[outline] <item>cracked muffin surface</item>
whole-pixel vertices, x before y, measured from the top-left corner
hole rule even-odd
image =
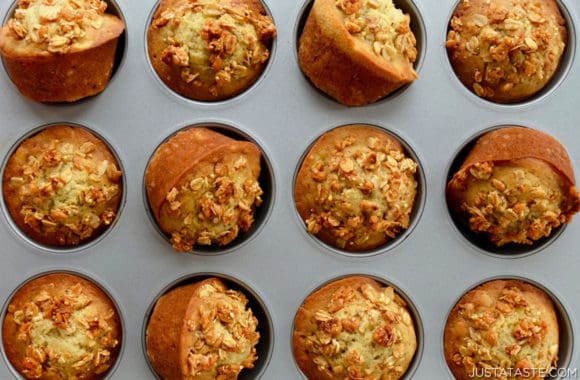
[[[569,157],[564,147],[552,137],[542,132],[520,127],[506,127],[489,132],[481,137],[447,185],[447,200],[451,211],[474,232],[483,234],[498,247],[511,243],[530,245],[542,238],[550,236],[554,228],[571,222],[573,215],[580,210],[580,196],[576,187],[573,170]]]
[[[315,0],[300,37],[299,46],[299,63],[304,73],[316,87],[338,101],[349,106],[360,106],[377,101],[418,77],[414,69],[414,63],[417,58],[416,38],[410,27],[410,16],[404,13],[390,0]]]
[[[296,362],[303,373],[308,379],[325,380],[361,379],[378,380],[387,379],[396,380],[404,376],[414,356],[417,346],[417,339],[414,326],[414,322],[405,302],[391,286],[385,286],[371,278],[363,276],[351,276],[329,283],[308,296],[297,312],[294,322],[293,343],[293,351]]]
[[[559,68],[561,59],[566,47],[567,37],[566,23],[555,0],[538,1],[530,0],[462,0],[456,9],[450,22],[446,45],[453,68],[459,79],[466,87],[477,95],[492,101],[503,103],[511,103],[524,100],[540,91],[553,77]]]
[[[109,81],[113,68],[118,41],[125,28],[123,21],[118,17],[106,12],[108,7],[106,1],[96,0],[19,0],[14,14],[0,32],[0,48],[8,73],[21,93],[33,100],[43,102],[72,102],[102,92]]]
[[[3,324],[3,343],[7,358],[17,371],[27,379],[53,380],[78,379],[96,380],[102,379],[114,364],[119,354],[122,336],[120,319],[116,307],[110,299],[98,286],[87,280],[78,276],[66,273],[54,273],[39,277],[28,282],[17,291],[10,301]]]
[[[272,42],[276,35],[276,28],[272,20],[259,0],[163,0],[156,11],[148,31],[147,39],[149,56],[154,69],[165,84],[178,93],[191,99],[205,101],[223,100],[241,93],[256,81],[264,69],[271,53]]]
[[[154,369],[162,379],[173,380],[181,379],[194,380],[226,379],[235,380],[244,369],[251,369],[258,358],[256,348],[261,335],[257,329],[258,321],[248,306],[248,299],[241,291],[231,289],[219,278],[210,278],[199,282],[178,287],[163,295],[156,304],[147,327],[147,354]]]
[[[153,156],[147,168],[145,178],[148,200],[153,214],[163,232],[171,236],[171,242],[176,251],[191,251],[196,246],[226,246],[254,225],[254,210],[261,205],[263,192],[258,181],[261,169],[261,152],[255,144],[247,141],[238,141],[206,128],[194,127],[177,133],[160,146]]]
[[[304,159],[298,172],[294,187],[295,204],[300,215],[304,221],[308,232],[316,236],[329,245],[349,251],[364,251],[376,248],[395,238],[403,231],[409,227],[418,186],[416,178],[417,163],[406,156],[401,144],[386,132],[374,127],[362,125],[352,125],[337,128],[326,133],[314,143]]]
[[[74,247],[97,237],[112,224],[118,213],[123,191],[122,176],[118,162],[108,146],[101,140],[84,128],[60,125],[46,127],[46,128],[23,141],[9,158],[3,176],[3,193],[7,208],[16,225],[28,236],[35,241],[45,245],[59,247]]]
[[[542,379],[548,375],[552,369],[557,368],[559,348],[559,328],[557,316],[552,300],[545,292],[530,284],[519,280],[491,280],[466,293],[454,307],[449,316],[445,327],[444,340],[445,358],[456,379],[460,380],[504,379],[512,380],[527,379]]]

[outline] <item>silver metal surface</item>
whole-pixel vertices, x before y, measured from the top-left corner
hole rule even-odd
[[[572,26],[564,73],[557,80],[557,84],[533,101],[510,106],[492,104],[473,95],[460,84],[450,67],[444,46],[448,21],[457,0],[414,0],[423,21],[422,54],[418,80],[388,99],[365,107],[347,108],[318,93],[304,77],[297,63],[296,40],[305,1],[266,0],[279,32],[269,65],[261,79],[250,90],[231,100],[214,103],[188,101],[166,89],[150,67],[146,53],[145,34],[156,0],[116,0],[127,23],[126,47],[122,61],[107,89],[100,95],[72,105],[49,105],[30,102],[19,94],[2,66],[0,73],[0,158],[2,162],[21,137],[42,125],[63,121],[83,125],[105,138],[117,153],[124,167],[126,196],[120,217],[105,237],[87,248],[59,254],[28,243],[9,223],[3,207],[0,217],[0,303],[4,305],[14,289],[27,279],[50,270],[77,271],[97,281],[112,294],[121,311],[125,325],[124,350],[112,379],[155,379],[144,354],[142,336],[147,313],[158,294],[180,278],[216,272],[245,284],[264,304],[271,318],[271,345],[262,379],[301,379],[291,353],[292,322],[297,309],[305,297],[324,282],[349,274],[368,274],[395,284],[414,304],[420,316],[424,335],[423,347],[413,379],[451,379],[442,354],[443,327],[448,313],[462,293],[486,279],[506,276],[526,278],[548,289],[559,301],[558,306],[569,316],[565,359],[572,372],[580,366],[579,332],[580,286],[576,273],[580,265],[580,220],[575,220],[551,243],[533,254],[509,258],[486,254],[469,242],[455,227],[446,207],[444,192],[447,175],[455,154],[474,136],[488,128],[500,125],[523,125],[551,134],[566,146],[578,174],[580,166],[580,106],[578,92],[580,85],[579,61],[575,55],[580,5],[576,0],[561,0]],[[425,176],[423,212],[410,234],[393,248],[370,256],[340,255],[309,237],[294,207],[292,186],[299,161],[311,142],[329,128],[351,123],[378,125],[401,137],[417,156]],[[158,144],[181,127],[212,122],[234,127],[260,145],[271,164],[273,180],[270,207],[254,237],[224,254],[176,254],[149,218],[143,195],[143,176],[147,161]],[[0,379],[13,378],[7,362],[0,359]],[[0,3],[0,15],[5,15],[12,5],[7,1]]]

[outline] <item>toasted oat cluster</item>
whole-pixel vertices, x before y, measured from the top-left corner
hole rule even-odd
[[[3,325],[3,342],[5,351],[11,363],[19,373],[27,379],[101,379],[115,362],[119,351],[121,335],[120,321],[116,309],[105,293],[95,285],[77,276],[59,273],[47,275],[31,281],[20,289],[10,302]]]
[[[114,156],[105,143],[83,128],[66,126],[50,126],[22,142],[8,161],[3,177],[3,192],[9,212],[16,223],[28,236],[39,243],[54,246],[75,246],[95,237],[111,224],[116,217],[122,194],[122,174]]]
[[[160,146],[154,155],[148,167],[146,175],[146,185],[151,208],[161,229],[171,236],[172,245],[178,251],[191,251],[195,245],[202,246],[213,245],[224,246],[232,242],[241,233],[246,232],[254,225],[254,210],[261,205],[263,192],[259,183],[261,152],[255,144],[245,141],[236,141],[217,132],[204,128],[192,128],[179,133]]]
[[[559,347],[559,330],[557,316],[551,299],[541,290],[527,283],[517,280],[494,280],[480,286],[464,295],[451,312],[445,328],[444,345],[446,360],[457,380],[496,378],[494,374],[503,373],[504,379],[541,379],[548,375],[557,366]]]
[[[555,0],[542,1],[524,0],[510,1],[462,0],[456,9],[451,21],[446,44],[453,67],[460,80],[472,91],[479,96],[494,101],[506,103],[524,100],[541,90],[555,74],[566,46],[567,34],[566,25]]]
[[[383,286],[371,278],[355,276],[339,280],[325,286],[308,297],[300,308],[295,319],[293,345],[294,355],[301,370],[308,379],[387,379],[398,380],[405,374],[414,355],[417,346],[413,320],[404,301],[397,295],[392,287]]]
[[[100,0],[18,0],[18,7],[15,11],[14,16],[8,22],[8,26],[14,37],[29,44],[34,44],[40,49],[53,53],[68,53],[72,47],[87,44],[87,29],[100,29],[103,25],[103,16],[107,7],[107,2]]]
[[[554,138],[544,133],[527,128],[517,127],[505,127],[487,133],[480,137],[458,171],[454,174],[447,187],[447,200],[452,212],[474,232],[483,234],[498,247],[511,243],[529,245],[545,237],[550,236],[554,228],[570,223],[574,214],[580,210],[580,196],[575,185],[573,169],[565,148]]]
[[[406,60],[411,67],[417,58],[416,39],[410,28],[410,16],[404,13],[393,4],[392,0],[336,0],[336,6],[344,13],[344,25],[347,31],[355,38],[361,41],[378,56],[390,61]]]
[[[163,379],[236,379],[242,370],[253,368],[258,357],[255,346],[259,343],[260,335],[257,329],[258,322],[251,309],[247,307],[248,299],[241,291],[229,289],[220,279],[212,278],[201,282],[181,287],[167,293],[157,303],[147,329],[147,351],[153,367]],[[178,348],[176,352],[167,353],[174,345]],[[176,330],[175,335],[166,332]]]
[[[416,173],[418,164],[406,156],[399,142],[383,131],[367,126],[353,125],[338,128],[322,136],[314,145],[305,158],[298,174],[295,186],[295,199],[298,210],[305,222],[309,232],[316,235],[326,242],[339,248],[354,251],[360,251],[375,248],[394,238],[409,225],[417,189]]]
[[[228,0],[163,0],[160,5],[152,21],[148,34],[149,54],[156,71],[164,82],[178,93],[196,100],[220,100],[236,95],[254,82],[262,71],[270,56],[270,46],[276,34],[275,26],[259,1],[255,0],[240,1]]]

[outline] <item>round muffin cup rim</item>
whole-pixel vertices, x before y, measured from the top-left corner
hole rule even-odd
[[[23,142],[49,128],[61,126],[83,129],[104,143],[114,157],[119,168],[122,174],[121,179],[121,197],[116,215],[112,223],[107,226],[99,235],[75,246],[65,246],[61,247],[42,244],[27,236],[15,223],[7,207],[5,200],[3,196],[0,202],[0,208],[9,229],[18,240],[24,242],[39,252],[59,256],[63,255],[84,254],[102,241],[114,230],[120,219],[125,207],[127,198],[127,178],[123,161],[108,137],[92,128],[80,123],[68,121],[58,121],[40,124],[22,134],[11,144],[0,164],[0,178],[3,179],[6,167],[10,159]]]
[[[440,47],[450,79],[455,84],[452,86],[462,93],[464,98],[468,99],[477,106],[480,106],[498,112],[519,112],[524,109],[533,107],[539,103],[544,102],[558,90],[558,88],[564,84],[570,72],[574,66],[576,55],[576,29],[573,15],[568,7],[563,0],[554,0],[557,4],[560,11],[566,23],[567,35],[566,45],[557,70],[549,81],[538,91],[534,94],[523,100],[511,103],[503,103],[490,100],[479,96],[472,91],[459,80],[451,63],[447,48],[443,42]],[[443,25],[444,29],[443,34],[442,41],[447,41],[447,37],[449,30],[450,22],[456,9],[463,0],[454,0],[453,4],[447,18],[447,22]]]
[[[272,358],[275,344],[275,332],[274,319],[261,293],[257,291],[254,286],[250,286],[248,281],[230,273],[211,271],[203,271],[183,274],[163,286],[155,292],[153,297],[146,308],[141,329],[141,346],[143,357],[152,375],[157,379],[161,379],[154,369],[149,359],[147,352],[146,334],[148,325],[158,300],[164,295],[170,291],[179,287],[195,283],[212,278],[218,278],[227,284],[232,284],[247,297],[250,303],[257,303],[262,314],[266,317],[266,325],[268,332],[268,341],[265,343],[267,350],[264,360],[260,356],[254,364],[263,360],[263,368],[260,371],[255,378],[260,380],[266,372]],[[246,372],[254,369],[244,369],[240,375],[241,376]],[[262,325],[263,321],[259,320],[258,326]],[[252,314],[256,314],[253,309]],[[257,332],[262,332],[259,328]],[[261,335],[260,339],[264,338]]]
[[[118,43],[115,52],[115,56],[112,69],[111,74],[106,85],[102,91],[93,95],[81,98],[72,102],[38,102],[30,100],[31,102],[38,103],[53,107],[66,107],[78,105],[98,97],[107,90],[109,86],[115,79],[124,66],[126,60],[129,42],[127,20],[122,9],[117,0],[101,0],[106,2],[108,6],[105,14],[110,14],[114,15],[123,21],[125,28],[118,38]],[[6,25],[8,21],[13,15],[18,6],[18,0],[13,0],[4,15],[1,26]],[[5,67],[4,57],[0,55],[1,65],[6,76],[12,85],[12,87],[18,96],[25,98],[20,92]],[[115,8],[111,13],[109,7]]]
[[[415,80],[403,86],[381,98],[373,102],[360,106],[351,106],[345,105],[340,102],[316,87],[303,71],[298,59],[299,41],[303,31],[303,27],[308,17],[313,4],[315,0],[304,0],[302,4],[299,8],[293,28],[292,41],[294,61],[298,68],[303,80],[310,88],[313,92],[318,94],[321,98],[344,107],[353,108],[361,108],[384,105],[385,102],[390,101],[403,95],[416,81],[421,79],[421,76]],[[401,10],[400,3],[408,4],[416,17],[411,17],[411,24],[415,23],[418,34],[411,28],[416,38],[419,35],[421,43],[417,52],[417,58],[413,65],[415,72],[420,75],[427,53],[427,44],[428,36],[426,30],[426,24],[422,15],[424,13],[414,0],[392,0],[396,7]]]
[[[367,258],[384,254],[394,250],[407,240],[420,222],[425,206],[427,199],[428,185],[422,159],[418,153],[408,141],[408,138],[403,138],[399,132],[395,132],[392,128],[388,128],[377,123],[357,122],[349,122],[349,123],[332,126],[316,133],[303,150],[299,157],[293,173],[291,193],[292,205],[294,210],[295,218],[303,236],[312,241],[316,246],[324,248],[324,250],[335,255],[353,258]],[[337,129],[351,126],[360,126],[371,127],[387,134],[400,142],[403,148],[403,153],[417,163],[417,171],[415,175],[418,186],[413,209],[411,213],[412,220],[408,228],[398,234],[395,238],[376,248],[369,250],[358,252],[353,252],[333,246],[321,240],[315,235],[308,232],[305,225],[305,221],[300,216],[296,207],[296,199],[294,190],[296,185],[296,179],[305,159],[318,140],[325,134]]]
[[[295,368],[300,377],[305,380],[309,380],[303,373],[298,364],[295,357],[293,347],[293,343],[295,327],[295,320],[299,309],[312,294],[337,281],[353,277],[362,277],[369,278],[376,281],[383,286],[393,288],[396,294],[404,300],[408,311],[412,318],[416,337],[417,345],[414,355],[406,371],[400,379],[403,380],[411,379],[416,371],[419,367],[423,357],[425,342],[425,333],[423,321],[419,307],[417,305],[409,295],[407,290],[397,282],[388,279],[382,275],[374,273],[359,272],[337,274],[326,276],[326,280],[320,282],[305,295],[303,295],[298,304],[293,317],[289,334],[289,339],[290,351]]]
[[[277,50],[278,34],[273,38],[269,50],[270,54],[267,62],[262,71],[254,82],[253,82],[246,88],[237,94],[224,99],[216,100],[198,100],[187,97],[177,92],[164,83],[154,68],[149,55],[147,36],[149,27],[150,27],[154,16],[160,4],[164,0],[156,0],[147,17],[143,35],[143,48],[145,60],[150,72],[155,79],[158,85],[166,95],[172,95],[172,98],[178,99],[185,104],[202,106],[203,107],[217,107],[217,108],[230,106],[236,102],[241,101],[246,95],[255,90],[268,75],[277,57]],[[270,8],[265,0],[259,0],[268,16],[272,19],[273,24],[278,28],[275,17]]]
[[[540,132],[549,135],[553,137],[550,133],[538,128],[512,123],[510,124],[499,124],[478,129],[461,142],[451,156],[446,166],[442,195],[442,200],[445,205],[447,218],[457,236],[471,248],[479,253],[487,256],[493,258],[505,260],[514,260],[521,259],[538,254],[547,249],[564,233],[567,228],[568,224],[563,224],[553,229],[549,236],[541,238],[530,245],[510,243],[506,250],[502,247],[495,247],[487,238],[484,234],[479,235],[472,231],[465,231],[469,226],[461,226],[458,217],[454,216],[449,206],[446,189],[449,182],[461,165],[462,161],[476,143],[478,139],[490,132],[501,129],[515,127],[528,129]],[[485,245],[475,240],[477,239],[486,243]]]
[[[49,275],[58,274],[67,274],[81,278],[93,284],[105,294],[115,307],[121,326],[121,345],[118,356],[112,366],[107,370],[106,375],[102,380],[107,380],[111,379],[122,361],[124,356],[127,338],[127,329],[125,319],[125,312],[123,307],[117,300],[117,294],[108,286],[103,285],[105,281],[91,273],[91,274],[84,269],[77,268],[47,267],[33,274],[27,274],[26,279],[20,281],[12,290],[2,304],[0,311],[0,320],[3,325],[10,303],[18,291],[31,282]],[[25,377],[18,373],[6,356],[5,350],[1,349],[0,355],[4,361],[6,366],[15,378],[21,380],[25,380]],[[0,345],[3,345],[3,329],[0,327]]]
[[[449,307],[445,316],[442,320],[439,336],[439,349],[441,361],[451,378],[455,378],[447,363],[445,356],[444,344],[445,330],[449,316],[455,307],[466,294],[489,282],[505,280],[505,281],[514,280],[523,282],[536,288],[542,291],[549,297],[553,304],[559,324],[559,338],[562,338],[563,332],[562,323],[564,323],[568,333],[564,336],[568,338],[566,343],[568,350],[564,358],[560,357],[563,342],[559,341],[559,349],[558,356],[559,362],[557,368],[568,368],[571,363],[574,356],[574,344],[575,328],[572,316],[568,311],[570,309],[562,301],[562,297],[551,289],[554,287],[549,287],[545,285],[538,280],[535,280],[520,274],[515,274],[499,274],[488,276],[471,284],[454,298],[454,302]],[[545,380],[556,380],[561,378],[561,376],[556,377],[550,376]],[[559,359],[564,359],[565,363],[561,363]]]
[[[258,225],[255,220],[254,225],[248,232],[241,234],[228,245],[221,247],[213,245],[207,246],[194,245],[194,249],[183,253],[194,256],[209,257],[225,255],[236,251],[250,242],[258,236],[271,217],[276,202],[277,192],[277,185],[274,164],[270,159],[270,155],[261,141],[231,121],[226,121],[214,119],[208,119],[205,121],[197,121],[183,125],[174,130],[167,135],[159,142],[155,146],[148,158],[141,178],[142,200],[148,219],[153,227],[164,241],[172,249],[169,235],[162,231],[151,209],[146,189],[146,184],[145,177],[151,160],[158,150],[160,146],[164,144],[179,133],[194,128],[206,128],[219,133],[227,132],[226,136],[230,137],[234,136],[234,140],[250,142],[257,146],[261,153],[261,170],[260,177],[267,174],[270,187],[270,193],[265,197],[262,205],[254,211],[254,215],[262,209],[267,208],[264,212],[262,219]],[[264,166],[268,169],[268,173],[264,173]],[[269,197],[269,203],[264,200]]]

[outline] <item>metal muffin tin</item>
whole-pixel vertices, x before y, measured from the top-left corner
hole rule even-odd
[[[580,282],[576,280],[576,268],[580,268],[580,222],[575,220],[547,244],[528,254],[490,253],[480,248],[462,234],[449,214],[445,199],[445,185],[456,156],[476,136],[490,128],[506,125],[522,125],[549,133],[565,145],[578,174],[580,169],[578,88],[580,84],[579,63],[575,56],[580,4],[571,0],[558,0],[568,23],[569,41],[561,72],[548,88],[532,100],[512,105],[498,105],[476,97],[457,80],[447,58],[445,44],[448,22],[458,0],[399,0],[400,5],[421,17],[413,23],[420,44],[418,65],[419,79],[385,99],[367,106],[351,108],[338,104],[312,87],[297,64],[297,39],[310,1],[265,0],[278,30],[270,61],[262,77],[247,91],[230,100],[208,103],[188,100],[167,89],[157,77],[147,58],[146,30],[158,1],[154,0],[118,0],[111,5],[120,12],[127,25],[116,72],[103,94],[69,105],[33,103],[20,95],[3,68],[0,72],[0,159],[4,163],[16,144],[39,127],[55,123],[71,123],[89,128],[108,142],[118,156],[124,171],[124,199],[120,215],[104,237],[86,246],[60,253],[31,243],[16,230],[3,205],[0,227],[2,265],[0,269],[0,302],[5,310],[9,298],[22,283],[40,274],[60,270],[82,274],[106,288],[119,307],[124,325],[123,350],[110,379],[156,379],[145,356],[143,340],[144,328],[154,302],[161,293],[180,282],[216,274],[249,293],[259,312],[264,333],[257,370],[244,374],[243,379],[302,379],[291,352],[292,327],[295,313],[306,296],[321,285],[346,275],[365,274],[392,284],[412,305],[422,331],[420,347],[407,379],[452,379],[443,356],[443,329],[448,313],[464,292],[491,278],[523,278],[544,288],[554,297],[561,319],[562,337],[560,364],[564,368],[555,378],[580,378],[580,338],[577,331],[580,312]],[[424,199],[411,231],[395,246],[370,254],[342,254],[309,236],[293,204],[293,180],[303,155],[314,140],[333,127],[354,123],[379,126],[399,137],[413,151],[422,168],[424,182],[418,199]],[[206,251],[184,255],[174,251],[151,219],[143,192],[143,177],[147,163],[157,146],[181,128],[207,124],[221,126],[257,143],[267,159],[268,183],[265,187],[269,197],[250,237],[225,252]],[[6,360],[0,360],[0,379],[15,377]],[[0,15],[8,15],[16,4],[7,2],[0,4]]]

